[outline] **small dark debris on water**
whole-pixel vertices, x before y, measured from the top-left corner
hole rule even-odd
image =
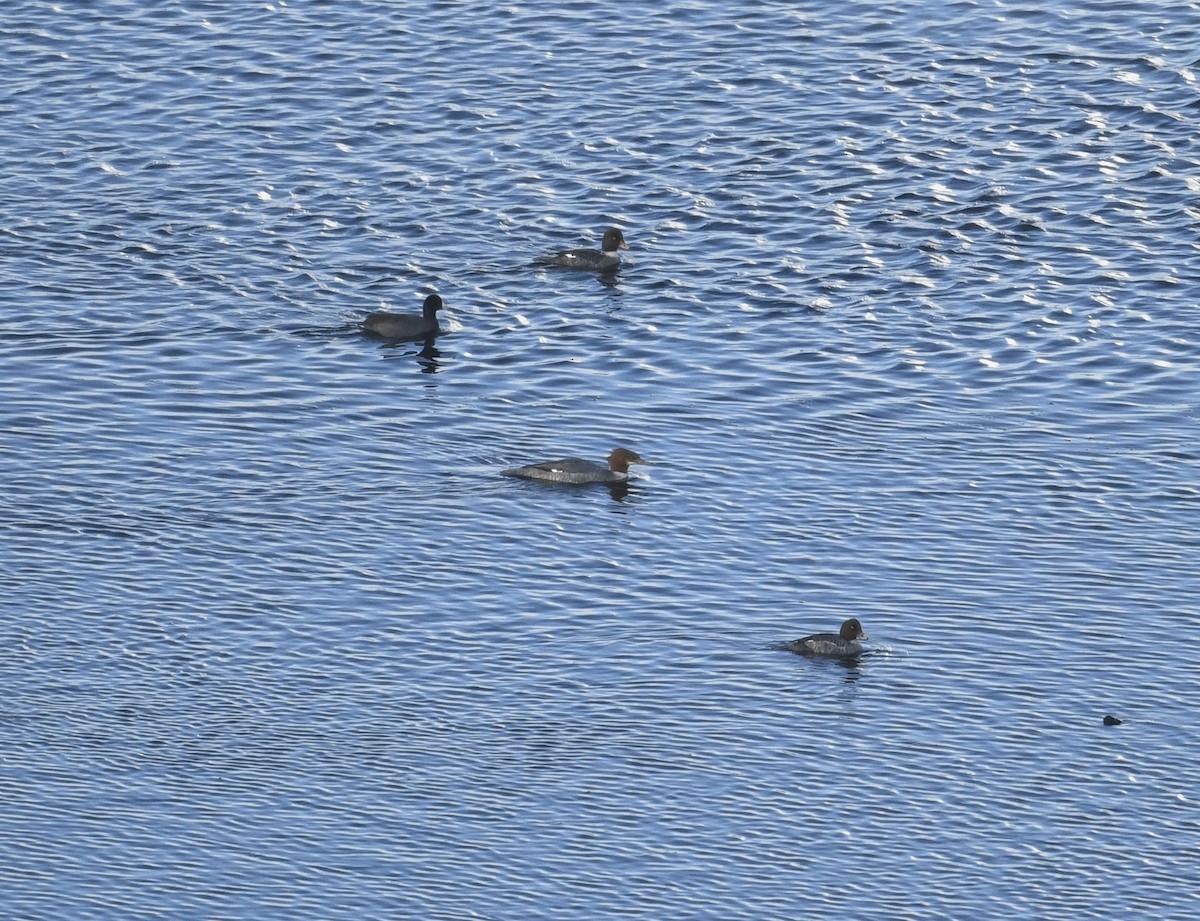
[[[1113,726],[1120,725],[1124,722],[1122,720],[1110,714],[1111,715],[1105,715],[1103,719],[1103,724],[1106,726]]]

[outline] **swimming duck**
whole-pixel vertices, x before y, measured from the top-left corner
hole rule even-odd
[[[850,657],[859,654],[862,650],[860,640],[869,639],[856,617],[843,621],[839,633],[820,633],[807,636],[789,643],[786,648],[795,653],[811,656]]]
[[[617,483],[626,480],[630,464],[650,464],[634,452],[624,448],[616,448],[609,455],[606,466],[578,458],[568,458],[531,464],[526,466],[507,469],[501,472],[505,476],[559,483],[577,484],[598,483]]]
[[[538,264],[551,265],[559,267],[604,273],[615,272],[620,266],[618,249],[628,249],[621,230],[612,226],[604,233],[602,241],[602,251],[586,248],[578,248],[551,255],[539,257],[534,261]]]
[[[443,308],[443,300],[436,294],[431,294],[424,300],[422,316],[381,311],[372,313],[359,325],[364,331],[389,340],[397,340],[428,337],[440,333],[440,327],[435,313]]]

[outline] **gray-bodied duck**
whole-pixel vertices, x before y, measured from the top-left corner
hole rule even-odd
[[[541,462],[502,471],[504,476],[566,484],[610,483],[624,482],[627,478],[630,465],[637,464],[647,465],[651,463],[643,459],[635,452],[624,448],[616,448],[609,454],[606,466],[579,458],[567,458]]]
[[[787,644],[786,648],[798,654],[810,656],[820,656],[846,658],[858,655],[862,650],[861,640],[869,639],[857,618],[851,618],[843,622],[838,633],[819,633],[807,636]]]
[[[538,264],[549,265],[565,268],[604,273],[615,272],[620,266],[619,250],[629,248],[619,228],[612,227],[604,232],[600,251],[589,248],[577,248],[546,256],[539,257],[534,261]]]

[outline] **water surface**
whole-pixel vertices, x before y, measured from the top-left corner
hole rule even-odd
[[[15,0],[0,22],[6,143],[0,153],[0,565],[3,703],[0,709],[0,908],[12,918],[1197,918],[1197,616],[1197,157],[1196,4],[790,4],[456,4],[59,5]],[[623,495],[507,480],[502,468],[572,453],[598,460],[622,444],[658,462]],[[353,324],[379,306],[414,311],[432,290],[445,298],[447,332],[431,347],[366,340]],[[596,241],[614,223],[632,246],[620,275],[608,280],[531,266],[535,255]],[[851,617],[863,620],[872,648],[854,667],[805,660],[770,647]]]

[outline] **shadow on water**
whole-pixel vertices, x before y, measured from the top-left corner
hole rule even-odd
[[[569,274],[581,276],[589,275],[602,286],[617,294],[622,294],[623,290],[620,284],[621,278],[620,269],[611,271],[587,273],[566,270]],[[546,266],[535,262],[529,264],[540,270],[543,278],[550,278],[550,272],[560,274],[564,273],[562,269],[554,268],[547,270]]]
[[[820,660],[814,660],[814,667],[833,669],[841,669],[844,682],[849,685],[855,684],[863,675],[863,664],[868,654],[861,654],[857,656],[824,658]]]
[[[389,353],[388,358],[415,357],[423,374],[436,374],[441,368],[440,359],[442,353],[435,346],[436,336],[430,336],[414,340],[381,340],[369,334],[363,334],[380,342],[380,347]],[[419,342],[421,347],[416,351],[412,351]]]
[[[391,353],[411,354],[416,357],[422,373],[433,374],[441,370],[440,360],[442,353],[436,347],[437,334],[409,339],[386,339],[366,331],[357,323],[347,323],[342,325],[327,327],[305,327],[294,330],[296,335],[309,338],[338,339],[351,333],[378,344],[381,349]],[[417,344],[421,344],[419,351],[411,351]]]
[[[844,672],[843,677],[846,684],[854,684],[864,675],[864,668],[876,654],[869,649],[850,656],[834,656],[808,655],[794,651],[790,643],[779,642],[770,644],[766,647],[772,651],[785,652],[799,660],[804,660],[808,667],[819,669],[840,669]]]
[[[574,492],[584,491],[596,488],[602,488],[608,491],[613,501],[621,502],[631,495],[637,496],[637,487],[628,480],[624,480],[610,483],[564,483],[538,480],[540,481],[524,481],[525,487],[530,490],[560,490]]]
[[[602,286],[613,290],[620,294],[619,281],[619,275],[616,271],[612,272],[601,273],[596,276],[597,280]]]
[[[435,336],[429,336],[424,339],[421,350],[417,354],[418,362],[421,366],[422,373],[431,374],[437,373],[440,368],[438,360],[441,355],[440,351],[435,347]]]

